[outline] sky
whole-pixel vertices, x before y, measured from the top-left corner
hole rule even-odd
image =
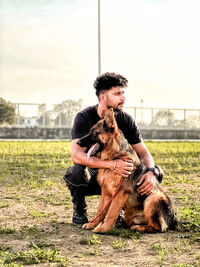
[[[0,0],[0,96],[12,102],[29,103],[45,103],[50,104],[59,103],[68,99],[76,100],[82,98],[84,106],[97,104],[93,83],[98,74],[98,41],[97,26],[98,17],[97,12],[98,0]],[[101,6],[101,56],[102,72],[116,72],[125,76],[129,81],[129,85],[125,92],[127,106],[165,107],[182,108],[200,108],[200,33],[199,29],[200,21],[199,11],[200,7],[200,0],[100,0]]]

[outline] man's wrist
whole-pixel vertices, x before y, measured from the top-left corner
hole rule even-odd
[[[112,170],[114,169],[114,165],[116,167],[114,160],[103,160],[104,163],[104,167],[101,168],[104,168]]]
[[[110,170],[113,171],[116,167],[116,162],[117,164],[116,158],[113,162],[113,168]]]
[[[150,167],[152,168],[148,168],[147,167],[146,172],[151,171],[154,175],[157,179],[158,178],[160,174],[158,169],[155,167]]]
[[[159,183],[161,183],[163,178],[164,173],[160,166],[155,165],[154,167],[150,168],[146,168],[146,169],[145,173],[149,171],[153,171],[152,172],[155,176],[157,179]]]

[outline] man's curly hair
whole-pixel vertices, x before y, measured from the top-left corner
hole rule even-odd
[[[128,80],[126,78],[119,74],[108,72],[107,72],[103,74],[99,76],[98,76],[94,82],[94,87],[96,90],[96,94],[98,98],[100,93],[103,90],[109,90],[110,88],[118,86],[123,87],[127,87]]]

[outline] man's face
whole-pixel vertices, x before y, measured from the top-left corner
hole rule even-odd
[[[112,88],[104,92],[104,98],[105,104],[107,107],[111,107],[115,110],[122,110],[125,102],[124,88],[119,87],[121,86],[115,86],[117,87],[112,87]]]

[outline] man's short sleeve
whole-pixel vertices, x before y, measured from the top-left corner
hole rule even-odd
[[[140,131],[132,117],[128,114],[124,112],[120,112],[120,114],[117,114],[117,120],[118,126],[123,133],[129,144],[136,144],[141,142],[142,140],[141,132]]]

